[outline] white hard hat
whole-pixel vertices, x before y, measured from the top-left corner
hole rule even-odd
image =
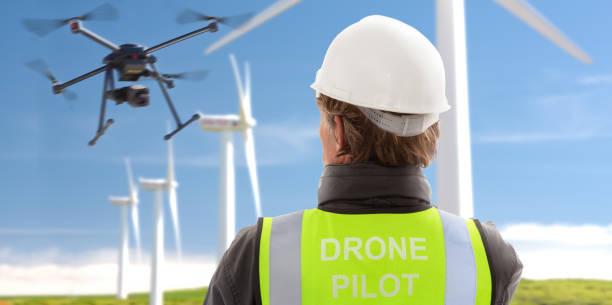
[[[359,107],[370,120],[381,128],[402,136],[410,136],[422,133],[430,126],[438,121],[438,114],[449,109],[445,93],[445,75],[443,63],[438,52],[425,36],[412,27],[396,19],[373,14],[346,28],[335,37],[328,49],[321,67],[317,72],[315,81],[311,86],[316,92]],[[397,116],[377,110],[387,111],[410,115]]]

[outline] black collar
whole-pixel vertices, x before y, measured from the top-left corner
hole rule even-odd
[[[321,178],[318,193],[319,209],[331,212],[342,213],[404,213],[420,211],[432,207],[430,203],[431,197],[431,190],[428,182],[421,169],[410,165],[395,167],[385,166],[372,162],[361,162],[351,164],[326,166]]]

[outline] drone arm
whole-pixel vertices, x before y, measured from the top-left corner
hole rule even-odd
[[[102,72],[107,71],[106,70],[108,66],[106,65],[101,67],[84,74],[64,83],[54,85],[53,88],[54,93],[57,94],[61,93],[64,89],[74,84],[89,78],[98,74]]]
[[[208,25],[207,26],[191,32],[175,38],[162,43],[147,49],[145,52],[146,54],[150,54],[168,46],[201,34],[208,32],[213,32],[217,30],[217,24],[213,22]]]
[[[87,37],[104,46],[114,51],[119,50],[119,47],[105,39],[101,37],[89,30],[79,25],[79,26],[76,32],[82,34]]]

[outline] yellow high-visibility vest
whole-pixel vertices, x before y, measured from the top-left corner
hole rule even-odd
[[[259,254],[259,274],[262,305],[395,304],[444,305],[487,305],[491,303],[491,275],[485,249],[479,232],[473,220],[463,218],[432,208],[420,212],[397,214],[338,214],[315,209],[302,211],[263,220]]]

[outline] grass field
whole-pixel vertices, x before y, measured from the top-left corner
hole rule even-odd
[[[114,295],[84,296],[75,297],[53,296],[19,297],[0,297],[0,305],[148,305],[148,293],[135,293],[129,295],[128,300],[117,300]],[[206,294],[206,288],[195,289],[174,291],[165,292],[164,296],[164,305],[201,305]]]
[[[514,305],[602,305],[612,305],[612,281],[584,280],[545,280],[541,281],[529,280],[522,280],[511,304]]]
[[[584,280],[546,280],[540,281],[523,279],[511,304],[516,305],[612,305],[612,281]],[[0,305],[148,305],[148,294],[142,293],[140,294],[130,294],[128,300],[118,301],[112,295],[98,296],[66,297],[0,297]],[[201,305],[206,293],[206,288],[175,291],[164,293],[164,305]]]

